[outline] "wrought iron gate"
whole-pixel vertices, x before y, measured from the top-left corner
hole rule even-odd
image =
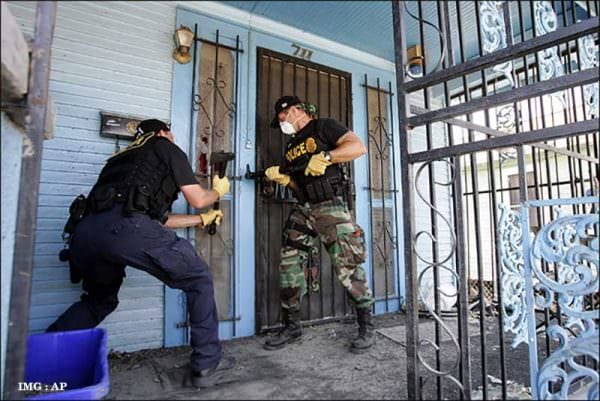
[[[538,1],[416,2],[392,1],[399,114],[407,314],[406,333],[408,398],[525,398],[562,399],[579,390],[591,399],[598,399],[599,245],[598,183],[599,175],[598,1]],[[420,45],[427,56],[407,59],[407,46]],[[511,382],[530,385],[529,393],[512,394]],[[429,319],[419,319],[419,308],[428,311]],[[427,298],[427,284],[434,289],[433,300]]]

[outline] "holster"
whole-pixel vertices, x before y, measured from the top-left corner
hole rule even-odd
[[[69,261],[69,267],[70,279],[71,283],[75,284],[79,283],[82,279],[82,275],[81,272],[73,262],[70,258]]]
[[[71,204],[69,210],[69,217],[63,230],[63,239],[65,242],[65,247],[59,254],[59,259],[62,261],[68,261],[69,265],[70,281],[75,284],[81,281],[82,277],[81,273],[71,260],[69,247],[71,239],[77,225],[89,212],[89,208],[88,201],[84,195],[81,194],[75,198]]]
[[[64,227],[64,233],[72,235],[76,226],[88,213],[88,202],[86,198],[83,194],[79,194],[72,202],[69,209],[69,217]]]

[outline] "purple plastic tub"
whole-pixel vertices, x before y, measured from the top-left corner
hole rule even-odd
[[[40,390],[45,392],[25,398],[29,400],[67,400],[100,399],[109,392],[109,374],[106,343],[107,339],[106,330],[99,328],[29,335],[25,372],[25,384],[28,390]]]

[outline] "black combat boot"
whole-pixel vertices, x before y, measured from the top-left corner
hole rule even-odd
[[[224,356],[215,367],[196,371],[190,370],[190,375],[184,379],[184,387],[192,386],[196,388],[204,388],[232,382],[237,380],[232,374],[231,370],[236,364],[235,358],[231,357],[226,357]]]
[[[359,332],[357,337],[351,342],[351,351],[354,353],[363,353],[375,344],[375,329],[372,319],[370,306],[366,308],[356,308],[357,318],[357,322],[359,326]]]
[[[273,350],[282,348],[286,345],[300,340],[302,333],[302,328],[300,320],[300,310],[290,310],[283,307],[282,314],[284,327],[279,331],[277,335],[267,340],[264,345],[264,348],[268,350]]]

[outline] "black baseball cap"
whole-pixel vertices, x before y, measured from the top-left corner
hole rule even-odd
[[[137,127],[136,132],[136,136],[143,135],[150,132],[153,132],[157,133],[161,130],[170,131],[170,125],[160,120],[156,119],[148,119],[140,122]]]
[[[276,101],[275,106],[275,113],[274,117],[271,122],[271,128],[278,128],[279,126],[278,114],[282,111],[291,106],[293,106],[301,103],[300,99],[296,96],[284,96]]]

